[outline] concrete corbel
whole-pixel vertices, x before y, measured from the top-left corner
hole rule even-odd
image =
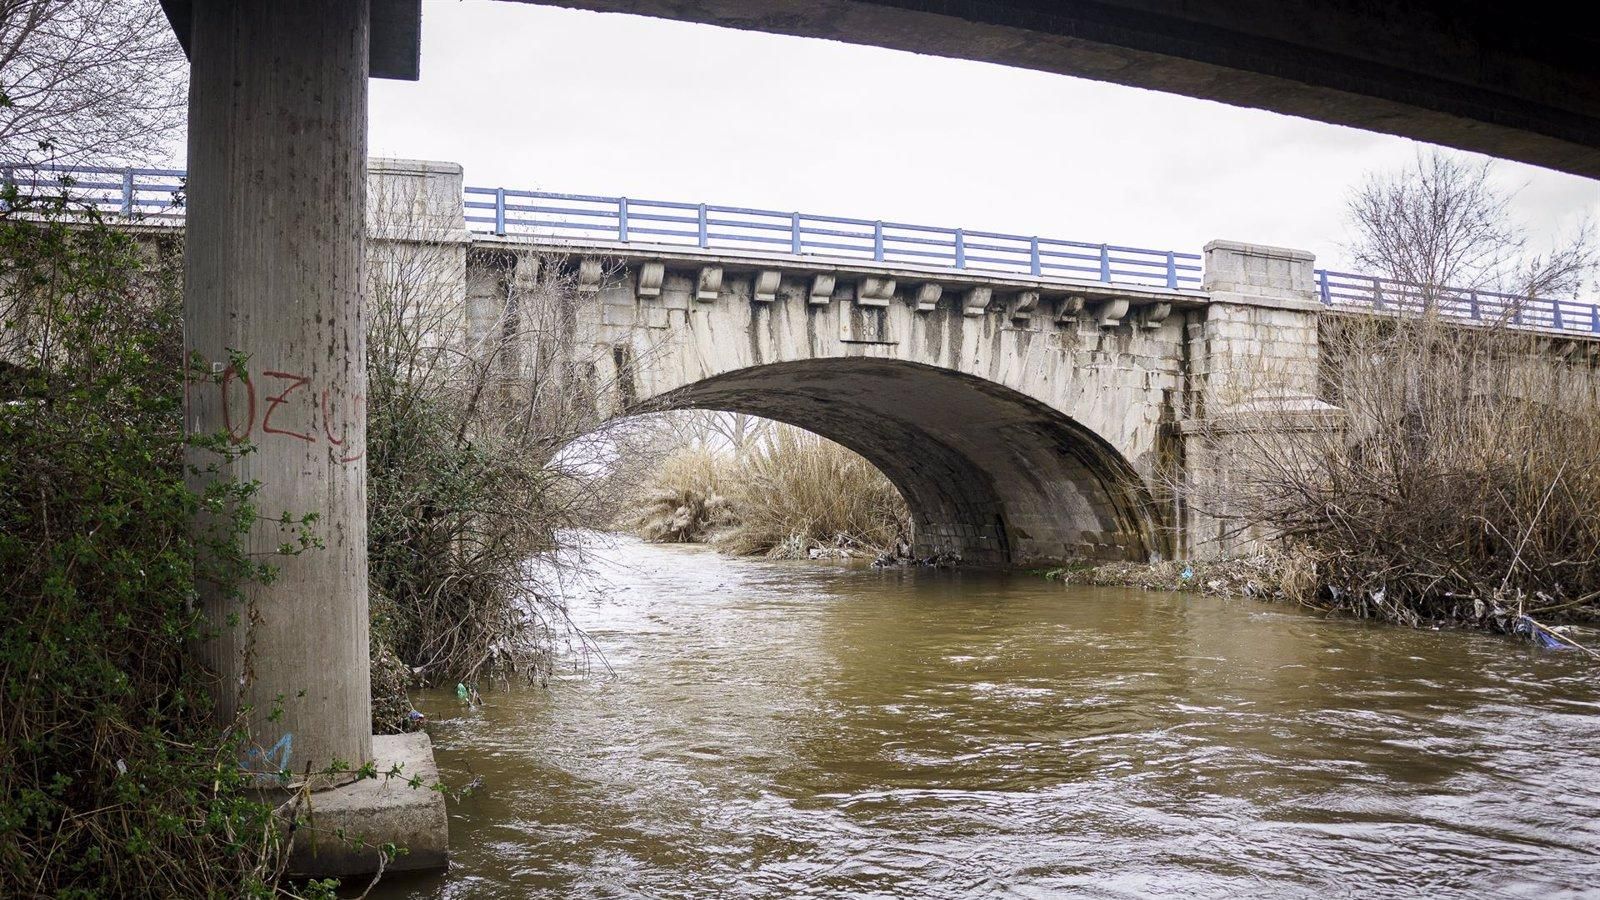
[[[1141,326],[1146,329],[1155,329],[1160,327],[1163,322],[1170,317],[1173,308],[1171,302],[1156,302],[1143,307],[1139,310],[1139,321]]]
[[[1057,303],[1054,315],[1054,320],[1058,324],[1077,320],[1082,314],[1086,305],[1086,298],[1081,295],[1070,295],[1061,298]]]
[[[598,258],[592,257],[585,257],[580,260],[578,269],[577,282],[577,290],[581,293],[598,293],[603,277],[602,261]]]
[[[704,302],[711,302],[717,300],[723,281],[723,269],[719,266],[710,266],[700,269],[697,282],[696,293],[696,300]]]
[[[813,277],[811,287],[808,296],[808,304],[813,305],[828,305],[831,301],[836,282],[836,276],[832,274],[818,274]]]
[[[1040,296],[1039,291],[1022,291],[1016,295],[1011,307],[1010,318],[1015,321],[1030,321],[1038,307]]]
[[[963,299],[963,315],[969,317],[976,317],[985,315],[989,304],[992,298],[992,288],[984,286],[975,286],[968,289]]]
[[[1127,315],[1130,305],[1130,300],[1123,298],[1104,301],[1095,311],[1097,324],[1102,328],[1115,327],[1121,324],[1122,319]]]
[[[512,284],[514,289],[520,292],[530,291],[537,285],[541,269],[541,259],[537,254],[522,252],[514,256],[512,275]]]
[[[856,296],[856,304],[864,306],[887,306],[894,294],[896,287],[895,279],[872,277],[863,277],[857,285]]]
[[[665,268],[663,262],[646,262],[641,265],[638,270],[637,296],[642,299],[660,297]]]
[[[942,295],[942,286],[935,283],[927,283],[920,285],[915,295],[914,308],[916,312],[931,312],[935,310],[938,302]]]
[[[757,273],[754,282],[752,298],[757,302],[770,303],[775,301],[781,280],[781,270],[762,270]]]

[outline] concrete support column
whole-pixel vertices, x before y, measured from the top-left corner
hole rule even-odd
[[[257,772],[318,770],[338,759],[357,765],[371,758],[366,535],[364,251],[369,10],[367,2],[194,0],[192,9],[188,219],[185,274],[185,339],[187,356],[201,359],[210,377],[191,378],[184,417],[189,433],[222,434],[253,451],[227,462],[215,453],[191,450],[191,466],[221,465],[221,476],[261,484],[254,500],[259,517],[246,542],[254,559],[272,563],[279,572],[270,584],[248,586],[242,599],[206,593],[203,607],[218,633],[201,652],[221,676],[215,695],[224,722],[247,707],[253,746],[240,763]],[[295,542],[296,530],[276,520],[309,515],[321,545],[294,556],[278,555],[279,547]]]

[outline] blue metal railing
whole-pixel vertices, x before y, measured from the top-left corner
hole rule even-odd
[[[521,234],[563,241],[614,242],[908,264],[966,272],[990,272],[1038,278],[1198,290],[1201,284],[1202,256],[1195,254],[980,231],[696,203],[474,187],[464,188],[465,221],[470,229],[501,235]],[[1600,335],[1600,306],[1574,300],[1521,296],[1485,290],[1433,289],[1392,279],[1320,269],[1314,274],[1321,303],[1332,309],[1402,315],[1432,310],[1465,323],[1502,323],[1521,328]],[[64,167],[47,169],[0,170],[0,178],[27,193],[56,194],[68,189],[75,201],[92,204],[104,213],[128,218],[174,220],[183,217],[184,171],[148,168]]]
[[[1202,257],[1198,254],[911,224],[749,208],[633,198],[470,187],[464,189],[467,227],[486,233],[531,235],[571,241],[613,241],[908,264],[956,270],[1013,274],[1043,279],[1068,279],[1179,289],[1199,289]]]
[[[1495,291],[1460,288],[1432,288],[1412,282],[1320,269],[1315,272],[1318,293],[1322,303],[1332,309],[1397,315],[1420,314],[1431,309],[1441,316],[1470,324],[1503,324],[1513,327],[1560,332],[1600,334],[1600,306],[1574,300],[1523,296]]]
[[[0,169],[0,182],[16,185],[22,194],[58,195],[67,190],[75,202],[91,204],[104,213],[131,218],[177,219],[182,217],[185,171],[172,169],[80,166],[79,167]]]

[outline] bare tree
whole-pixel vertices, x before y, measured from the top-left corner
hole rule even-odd
[[[1355,235],[1349,249],[1354,261],[1363,268],[1412,285],[1421,293],[1425,308],[1435,307],[1444,288],[1491,289],[1522,296],[1569,296],[1581,289],[1597,263],[1592,228],[1587,224],[1546,253],[1530,253],[1525,227],[1512,216],[1510,205],[1514,195],[1493,184],[1493,162],[1472,163],[1461,155],[1438,150],[1418,155],[1410,165],[1395,171],[1369,174],[1348,200],[1347,210]]]
[[[156,0],[0,0],[0,164],[9,165],[93,161],[146,162],[160,157],[185,122],[185,58]]]

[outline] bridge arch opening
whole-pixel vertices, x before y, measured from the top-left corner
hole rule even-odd
[[[1058,564],[1069,559],[1144,560],[1162,550],[1151,501],[1129,463],[1100,437],[1070,418],[1008,387],[947,369],[898,360],[857,357],[789,361],[747,367],[696,381],[639,404],[636,410],[700,408],[759,416],[800,427],[847,447],[878,467],[903,495],[912,514],[914,553],[920,557],[942,556],[979,566],[1025,566]]]

